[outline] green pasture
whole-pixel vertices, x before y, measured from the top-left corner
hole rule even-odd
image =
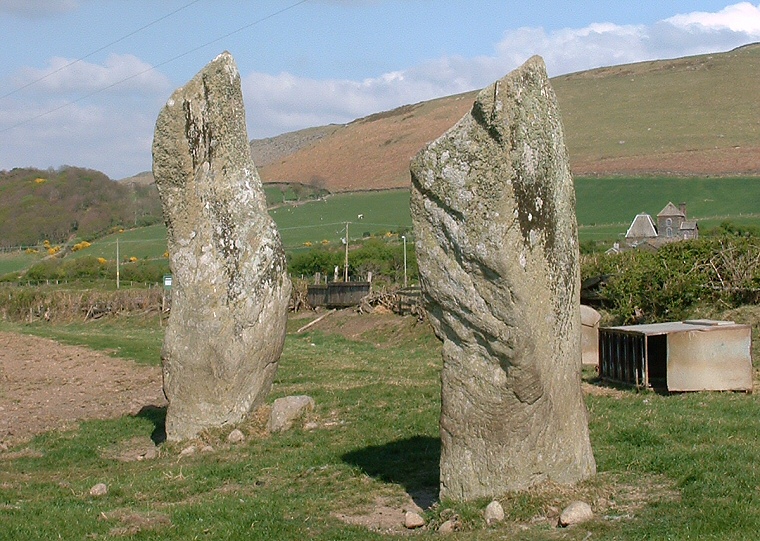
[[[737,225],[756,226],[760,223],[760,178],[579,178],[575,179],[577,214],[580,242],[593,241],[610,244],[623,236],[635,215],[644,211],[654,217],[669,202],[686,202],[688,217],[699,220],[702,231],[718,226],[722,221],[730,221]],[[347,221],[351,240],[369,236],[409,230],[412,225],[409,210],[409,190],[390,190],[386,191],[337,194],[329,197],[285,204],[271,209],[270,214],[278,225],[286,250],[290,252],[324,244],[341,246]],[[68,257],[93,256],[115,261],[117,237],[121,259],[160,259],[166,251],[166,228],[161,224],[111,234],[93,242],[89,248],[73,253]],[[0,254],[0,275],[25,269],[44,255],[43,250],[38,256],[18,252],[14,254]]]
[[[69,257],[89,256],[100,257],[109,260],[116,260],[117,238],[120,261],[134,257],[141,259],[157,259],[162,258],[167,250],[166,237],[166,228],[162,223],[136,229],[127,229],[120,233],[116,232],[94,241],[90,247],[74,253]]]
[[[0,276],[10,273],[20,271],[39,261],[40,257],[38,254],[27,254],[22,251],[15,251],[17,252],[0,253]]]
[[[386,532],[350,523],[339,516],[360,517],[380,508],[403,510],[411,497],[426,508],[427,529],[413,532],[416,539],[441,539],[435,529],[444,519],[457,515],[461,529],[450,538],[460,540],[700,540],[756,539],[760,524],[760,395],[728,393],[690,393],[671,396],[603,386],[592,371],[584,372],[592,444],[599,475],[575,487],[552,486],[498,497],[506,512],[505,523],[486,525],[482,515],[487,501],[434,503],[438,485],[441,346],[426,325],[394,316],[338,315],[300,335],[295,331],[317,315],[292,320],[269,403],[283,395],[308,394],[316,400],[316,410],[291,431],[266,436],[259,420],[246,421],[239,427],[247,437],[243,444],[230,445],[225,437],[233,427],[205,432],[201,441],[214,447],[212,452],[179,456],[187,444],[161,444],[157,458],[127,462],[117,460],[118,453],[161,433],[165,410],[153,408],[119,419],[84,422],[68,430],[51,432],[0,453],[0,539],[27,541],[42,539],[144,539],[359,540],[408,539],[410,534],[395,524]],[[23,326],[0,321],[0,330],[33,334],[105,350],[120,364],[127,357],[154,366],[160,357],[162,331],[154,318],[127,317],[84,324]],[[590,503],[596,513],[593,521],[565,530],[556,529],[556,510],[579,498]],[[333,330],[352,325],[356,318],[374,318],[364,333],[348,340]],[[100,481],[109,485],[108,496],[90,497],[89,488]],[[757,313],[739,311],[724,316],[757,324]]]
[[[349,222],[349,238],[353,239],[372,234],[384,234],[390,231],[397,232],[412,225],[409,210],[409,190],[389,190],[374,192],[361,192],[346,194],[337,194],[323,199],[297,205],[288,205],[271,210],[270,214],[276,222],[281,233],[286,250],[302,247],[306,241],[316,245],[324,241],[340,245],[345,234],[345,223]]]
[[[623,235],[637,213],[646,212],[654,218],[670,201],[676,205],[682,202],[687,203],[687,216],[701,222],[744,219],[760,220],[760,178],[612,178],[605,179],[581,178],[575,179],[576,195],[576,212],[579,225],[584,228],[612,224],[620,224]]]

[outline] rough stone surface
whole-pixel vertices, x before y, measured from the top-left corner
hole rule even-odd
[[[167,227],[171,269],[173,274],[172,307],[162,353],[164,390],[169,402],[166,420],[167,439],[173,441],[191,438],[205,428],[235,424],[265,401],[274,377],[284,341],[290,285],[280,236],[266,209],[265,196],[249,150],[239,73],[230,53],[222,53],[185,86],[176,90],[158,116],[153,143],[153,171],[162,202]]]
[[[566,527],[574,524],[578,524],[589,520],[593,518],[593,511],[589,504],[581,501],[577,501],[572,503],[561,512],[558,523],[560,527]]]
[[[547,480],[568,484],[587,478],[595,473],[580,379],[581,370],[578,249],[574,191],[556,100],[541,59],[535,56],[523,66],[480,92],[470,113],[436,141],[429,144],[412,160],[412,211],[421,284],[431,322],[443,345],[440,492],[441,499],[468,500],[526,488]]]
[[[106,484],[102,483],[98,483],[92,487],[89,492],[90,496],[97,497],[105,496],[108,492],[108,488]]]
[[[589,306],[582,305],[580,306],[582,337],[581,341],[582,345],[582,361],[584,365],[598,365],[599,359],[598,349],[599,327],[601,316],[598,311]]]
[[[196,452],[197,450],[195,445],[190,445],[190,446],[183,448],[180,453],[180,457],[186,457],[193,456]]]
[[[440,534],[446,534],[453,533],[456,529],[456,521],[452,519],[449,519],[445,521],[438,527],[437,532]]]
[[[425,521],[423,517],[419,514],[410,510],[405,513],[404,526],[408,529],[415,529],[423,527],[425,525]]]
[[[244,434],[238,429],[234,429],[236,430],[231,431],[227,438],[228,442],[235,444],[244,442],[245,438]]]
[[[301,395],[299,396],[290,396],[276,399],[273,404],[267,428],[271,432],[280,432],[288,430],[292,427],[295,421],[303,416],[308,411],[312,411],[316,405],[312,397]]]
[[[500,522],[504,520],[505,514],[502,506],[498,501],[494,500],[489,503],[485,510],[484,515],[487,525],[495,522]]]

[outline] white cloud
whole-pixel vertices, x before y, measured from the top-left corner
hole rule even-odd
[[[155,118],[152,107],[139,110],[106,104],[72,104],[61,101],[39,104],[20,110],[17,103],[3,101],[0,113],[0,169],[31,166],[40,168],[55,167],[66,164],[96,169],[104,172],[113,178],[122,178],[150,168],[150,147]],[[14,129],[5,131],[8,126],[19,124]],[[28,119],[40,115],[37,120]],[[58,105],[58,109],[50,113]]]
[[[52,58],[44,70],[27,68],[16,74],[14,81],[18,88],[32,82],[37,83],[0,100],[0,169],[29,166],[45,168],[69,164],[101,170],[114,178],[121,178],[150,168],[150,149],[155,118],[161,106],[169,95],[172,87],[167,77],[133,55],[111,55],[101,64],[79,61],[61,69],[72,61],[64,58]]]
[[[171,86],[168,79],[149,65],[131,54],[113,54],[108,57],[103,65],[59,57],[50,58],[46,69],[25,68],[15,78],[16,85],[20,87],[36,81],[35,89],[48,93],[88,93],[104,91],[120,92],[137,90],[150,93],[164,91]]]
[[[76,0],[0,0],[0,13],[6,13],[26,17],[36,18],[53,16],[58,14],[68,12],[77,9],[80,2]]]
[[[733,32],[750,34],[756,36],[760,36],[760,3],[756,6],[749,2],[743,2],[731,5],[716,13],[699,12],[677,15],[665,20],[676,27],[687,28],[695,26],[715,30],[729,30]]]

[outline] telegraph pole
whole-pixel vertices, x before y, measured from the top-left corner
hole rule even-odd
[[[119,239],[117,235],[116,244],[116,290],[120,289],[120,274],[119,261],[120,257],[119,252]]]
[[[345,235],[345,251],[344,274],[344,282],[348,282],[348,261],[349,239],[349,222],[346,222]]]
[[[404,288],[408,287],[407,286],[407,257],[406,242],[407,240],[405,234],[403,237],[402,235],[403,243],[403,247],[404,255],[403,253],[404,269]]]

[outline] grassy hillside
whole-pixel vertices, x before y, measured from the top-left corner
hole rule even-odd
[[[696,174],[715,175],[760,173],[760,110],[757,106],[757,97],[760,93],[760,45],[755,44],[724,53],[604,68],[555,78],[552,82],[559,99],[574,173],[578,175],[599,174]]]
[[[760,91],[760,43],[724,53],[604,68],[558,77],[552,80],[560,104],[573,171],[576,176],[653,174],[702,176],[711,175],[760,175],[760,109],[755,105]],[[315,184],[333,191],[348,191],[409,186],[408,160],[427,142],[439,136],[470,109],[475,93],[464,94],[403,107],[355,121],[305,147],[294,148],[292,153],[260,168],[264,182],[291,181]]]
[[[114,182],[98,171],[65,166],[57,170],[15,169],[8,171],[0,171],[0,248],[24,245],[34,245],[46,239],[53,243],[61,243],[72,237],[87,238],[97,236],[118,225],[138,225],[158,221],[161,215],[160,206],[154,186],[127,185]]]

